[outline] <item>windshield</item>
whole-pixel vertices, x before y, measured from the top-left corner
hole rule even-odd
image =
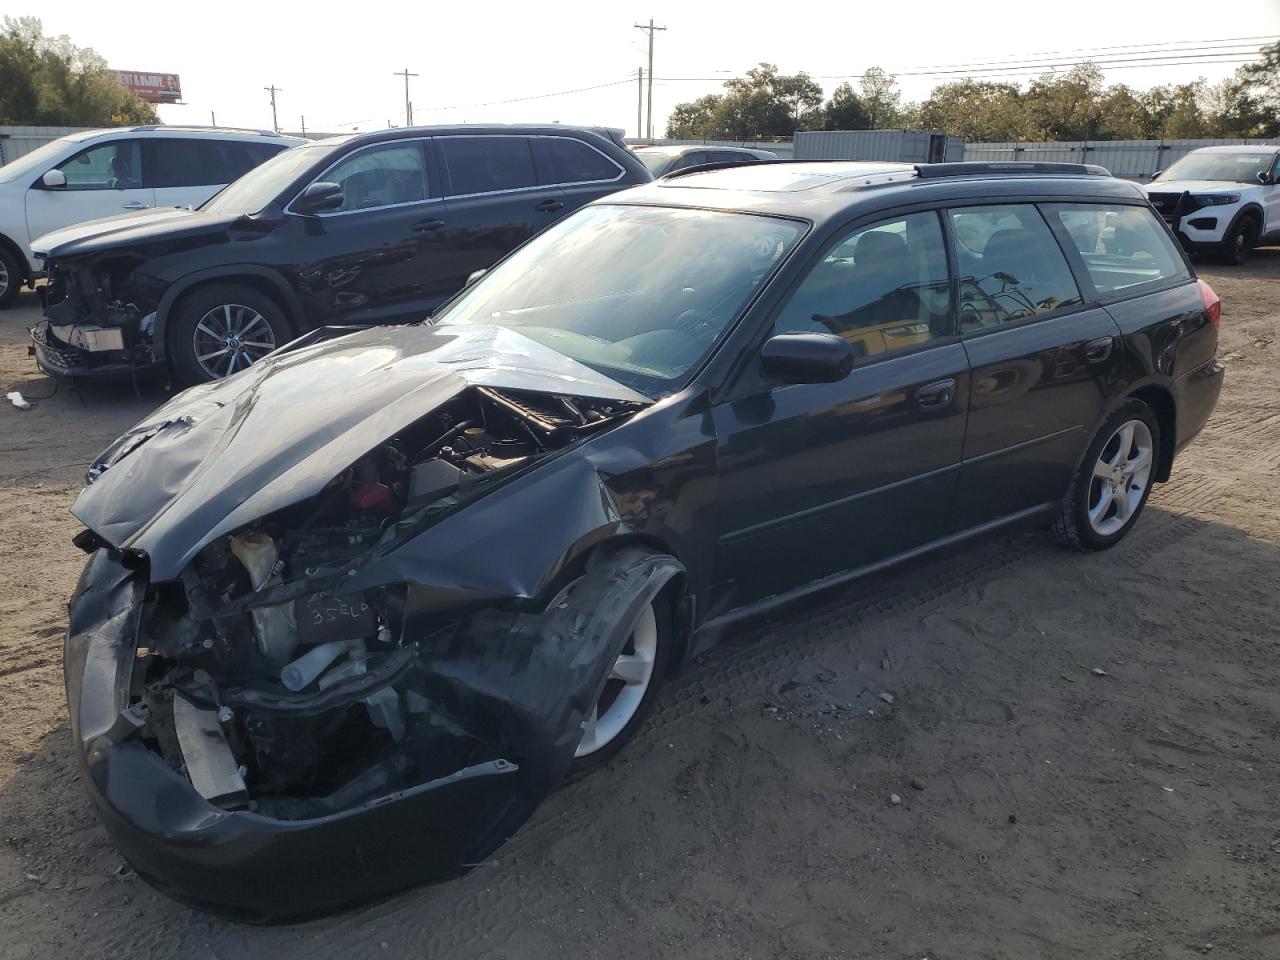
[[[315,144],[283,150],[243,175],[206,202],[200,209],[210,213],[247,215],[257,213],[278,197],[297,178],[314,164],[322,160],[336,148],[332,145]]]
[[[805,228],[797,222],[772,217],[686,209],[614,205],[590,206],[534,238],[445,308],[437,319],[442,324],[490,324],[508,327],[655,399],[678,388],[727,330],[747,303],[795,244]]]
[[[1160,176],[1158,180],[1201,180],[1248,183],[1259,184],[1259,175],[1269,170],[1275,158],[1274,154],[1191,153],[1173,164]]]
[[[653,176],[657,177],[675,155],[666,151],[648,150],[638,150],[633,151]]]
[[[59,139],[47,143],[0,167],[0,182],[10,182],[29,173],[44,174],[46,167],[51,169],[70,143],[65,139]]]

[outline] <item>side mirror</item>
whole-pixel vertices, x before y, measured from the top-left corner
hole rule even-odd
[[[292,204],[292,209],[301,214],[312,214],[341,207],[344,201],[343,189],[339,184],[325,181],[318,181],[305,188]]]
[[[469,286],[479,279],[487,272],[487,268],[482,268],[473,272],[467,276],[464,286]]]
[[[839,381],[848,375],[853,367],[854,353],[848,341],[832,334],[820,333],[785,333],[775,335],[764,343],[761,353],[762,368],[766,375],[790,383],[822,383]]]
[[[1163,172],[1162,170],[1157,170],[1151,175],[1150,180],[1153,181],[1157,180]]]
[[[1260,184],[1265,185],[1270,185],[1274,183],[1274,175],[1269,171],[1262,171],[1257,174],[1257,178]]]
[[[41,181],[44,187],[50,189],[56,189],[65,188],[66,184],[66,179],[64,173],[60,170],[54,169],[48,171],[42,176]]]

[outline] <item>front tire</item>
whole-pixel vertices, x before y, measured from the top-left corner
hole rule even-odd
[[[1235,224],[1231,228],[1223,243],[1221,250],[1221,259],[1226,263],[1232,265],[1241,265],[1246,261],[1258,239],[1258,225],[1253,216],[1244,216]]]
[[[275,301],[257,290],[242,284],[216,284],[199,289],[180,302],[168,333],[168,349],[171,366],[179,379],[189,385],[220,379],[245,369],[292,338],[291,330],[283,311]]]
[[[608,763],[635,737],[651,709],[668,670],[674,640],[670,608],[664,596],[659,593],[642,612],[616,661],[592,715],[584,722],[583,736],[569,770],[568,780],[575,780]]]
[[[1148,499],[1155,473],[1160,442],[1159,421],[1151,407],[1138,399],[1127,399],[1109,416],[1091,443],[1072,482],[1053,527],[1055,537],[1064,544],[1080,550],[1102,550],[1117,544],[1132,529]]]
[[[22,269],[13,253],[4,247],[0,245],[0,309],[4,309],[11,305],[17,296],[22,282]]]

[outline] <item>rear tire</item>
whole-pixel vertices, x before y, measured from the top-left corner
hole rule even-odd
[[[242,284],[228,283],[202,287],[183,299],[178,305],[168,331],[167,343],[170,366],[183,383],[190,385],[216,380],[241,371],[293,338],[285,313],[274,300],[251,287]]]
[[[11,305],[16,298],[22,283],[23,275],[22,269],[13,253],[4,247],[0,245],[0,309],[4,309]]]
[[[1123,402],[1104,422],[1084,455],[1053,526],[1054,535],[1063,544],[1079,550],[1102,550],[1117,544],[1132,529],[1147,501],[1157,470],[1160,447],[1159,421],[1153,409],[1143,401],[1131,398]]]
[[[1225,263],[1233,265],[1241,265],[1246,261],[1258,239],[1259,228],[1256,219],[1251,216],[1244,216],[1230,228],[1229,232],[1223,243],[1220,256]]]

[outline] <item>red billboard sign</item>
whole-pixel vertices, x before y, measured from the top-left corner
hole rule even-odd
[[[180,78],[175,74],[117,70],[116,73],[120,83],[142,99],[152,103],[172,103],[181,100]]]

